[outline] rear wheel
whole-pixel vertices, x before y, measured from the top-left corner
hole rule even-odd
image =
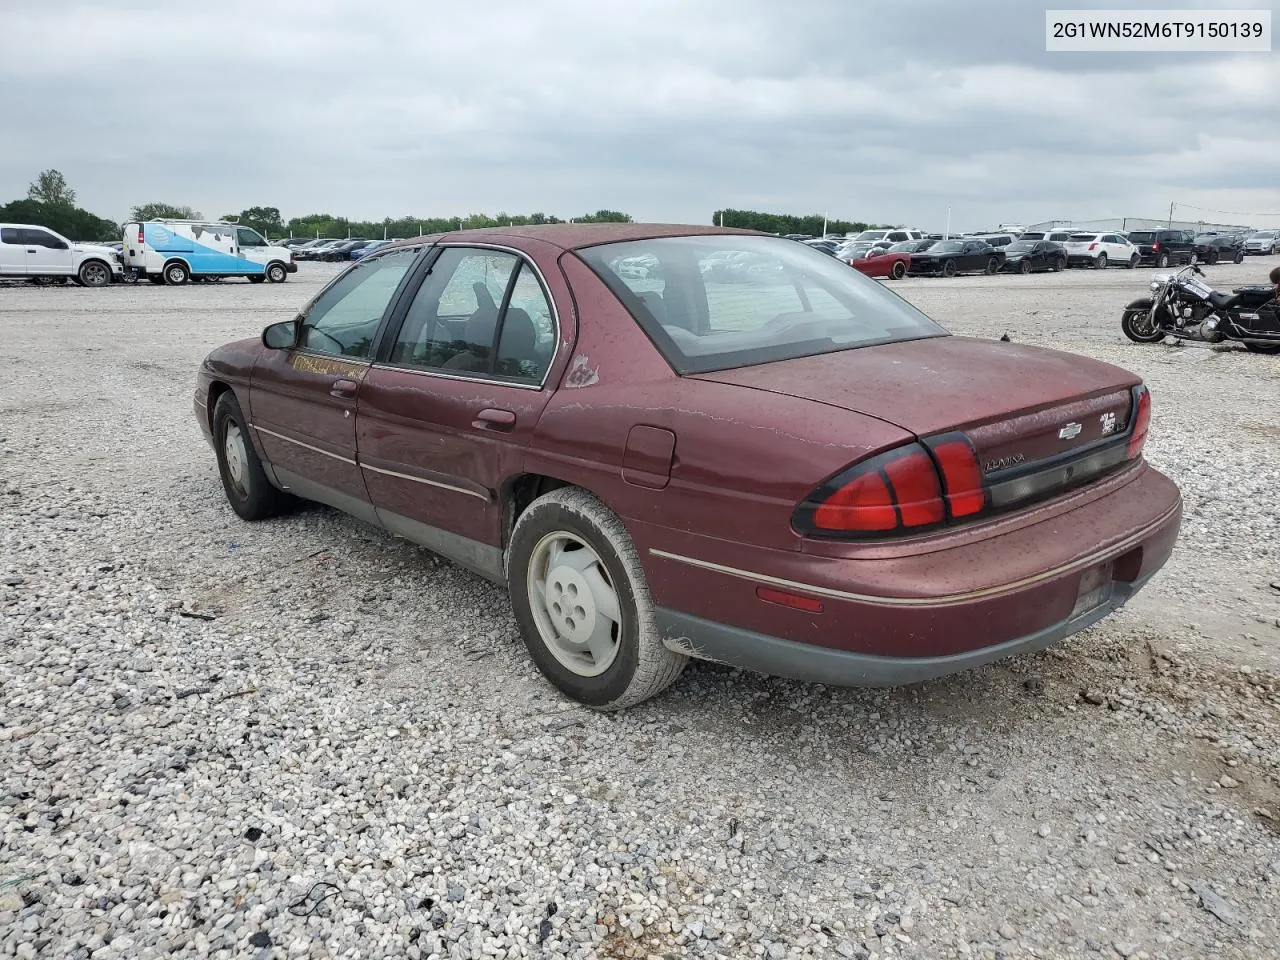
[[[947,260],[942,267],[942,274],[946,277],[954,277],[957,271],[955,262],[951,260]]]
[[[109,267],[100,260],[87,260],[81,266],[77,274],[77,282],[86,287],[100,287],[108,285],[111,281],[111,272]]]
[[[1066,261],[1064,257],[1059,257],[1054,261],[1053,270],[1056,272],[1060,272],[1066,268]]]
[[[901,279],[906,275],[906,266],[904,262],[900,260],[895,262],[891,270],[891,277],[896,280]]]
[[[993,275],[999,272],[1001,266],[1000,261],[997,257],[990,257],[987,262],[985,271],[987,275]]]
[[[180,261],[175,261],[165,266],[163,274],[164,282],[168,285],[182,285],[187,283],[190,279],[190,272],[186,265]]]
[[[1210,265],[1217,264],[1220,258],[1220,254],[1216,249],[1209,252],[1206,257],[1206,263]]]
[[[538,498],[521,514],[512,533],[506,564],[513,613],[531,658],[543,675],[566,696],[598,710],[624,709],[656,695],[679,677],[689,658],[665,647],[655,620],[653,605],[637,552],[621,520],[594,496],[578,488],[564,487]]]
[[[1151,300],[1137,302],[1126,308],[1122,316],[1122,330],[1128,339],[1137,343],[1155,343],[1165,339],[1165,333],[1156,325],[1152,321],[1150,316]]]
[[[1094,264],[1095,269],[1105,269],[1108,265],[1108,257],[1106,253],[1102,253],[1095,259]]]
[[[1167,253],[1160,253],[1156,260],[1156,264],[1157,268],[1167,268],[1169,265],[1169,257]]]
[[[233,509],[241,518],[250,521],[262,520],[282,512],[293,499],[272,485],[266,475],[249,435],[247,423],[233,392],[227,389],[217,400],[213,417],[213,435],[219,470],[227,498]]]

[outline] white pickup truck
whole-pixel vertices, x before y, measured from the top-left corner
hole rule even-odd
[[[82,285],[92,287],[104,286],[123,277],[123,268],[120,256],[109,246],[75,243],[45,227],[35,225],[0,223],[0,278],[70,277]]]

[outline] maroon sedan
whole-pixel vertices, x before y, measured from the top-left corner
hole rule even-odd
[[[359,261],[328,284],[295,319],[212,352],[200,371],[194,411],[214,448],[230,505],[247,521],[269,517],[296,496],[330,505],[418,543],[508,587],[515,618],[535,664],[564,694],[597,708],[622,708],[652,696],[675,680],[691,656],[836,685],[896,685],[944,675],[1055,642],[1100,620],[1131,597],[1170,556],[1182,518],[1179,490],[1141,457],[1150,417],[1149,392],[1132,373],[1076,355],[951,335],[895,294],[828,255],[785,239],[728,229],[629,225],[568,225],[461,232],[400,242]]]

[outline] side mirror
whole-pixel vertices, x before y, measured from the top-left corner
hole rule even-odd
[[[272,324],[264,329],[262,335],[262,344],[269,349],[288,349],[296,347],[300,325],[298,319]]]

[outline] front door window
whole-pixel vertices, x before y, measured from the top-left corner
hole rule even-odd
[[[417,249],[405,248],[362,261],[322,293],[309,310],[303,322],[299,343],[302,349],[312,352],[360,360],[370,359],[373,339],[386,308],[417,253]]]

